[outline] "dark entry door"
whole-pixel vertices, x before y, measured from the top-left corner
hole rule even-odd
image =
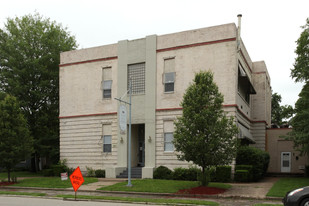
[[[138,165],[140,167],[144,167],[145,165],[145,125],[143,124],[144,125],[139,125],[138,131],[138,135],[139,155],[138,154],[139,158]]]

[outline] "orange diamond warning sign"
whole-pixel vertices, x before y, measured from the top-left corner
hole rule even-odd
[[[74,190],[76,192],[81,185],[83,184],[84,180],[84,179],[81,172],[79,167],[78,166],[70,176],[70,180]]]

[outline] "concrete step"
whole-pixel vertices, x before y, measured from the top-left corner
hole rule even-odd
[[[134,167],[132,168],[131,169],[131,178],[141,178],[142,176],[142,168],[140,167]],[[128,169],[126,169],[126,170],[121,173],[121,174],[116,177],[118,178],[128,178]]]

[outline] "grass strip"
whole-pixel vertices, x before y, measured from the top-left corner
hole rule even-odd
[[[16,195],[31,196],[44,196],[47,194],[43,193],[32,193],[22,192],[6,191],[0,191],[0,195]]]
[[[308,186],[309,184],[309,178],[300,178],[294,177],[296,178],[280,178],[273,186],[269,191],[267,194],[267,196],[274,197],[284,197],[287,192],[301,187]]]
[[[187,189],[195,187],[200,186],[199,182],[191,181],[183,181],[169,180],[147,179],[143,179],[141,180],[132,180],[132,187],[127,187],[127,183],[126,181],[109,186],[106,186],[98,189],[98,190],[111,191],[122,191],[139,192],[143,192],[164,193],[175,193],[183,189]],[[211,187],[215,187],[224,189],[228,189],[232,186],[228,184],[218,183],[211,183],[207,186]]]
[[[26,179],[20,181],[16,184],[10,186],[28,187],[32,187],[51,188],[68,188],[72,187],[71,183],[69,179],[64,181],[62,181],[60,177],[40,177],[36,178]],[[97,182],[99,180],[96,178],[85,177],[84,180],[86,181],[82,184],[85,185],[91,183]]]
[[[194,200],[174,199],[167,199],[169,198],[161,199],[163,198],[158,199],[140,198],[126,197],[122,197],[102,196],[93,196],[79,195],[78,194],[77,199],[85,199],[107,200],[111,200],[115,201],[116,200],[120,201],[133,202],[140,202],[151,203],[170,204],[184,204],[201,205],[218,206],[219,204],[215,202],[199,200]],[[58,195],[55,197],[70,198],[75,198],[75,196],[73,195]]]

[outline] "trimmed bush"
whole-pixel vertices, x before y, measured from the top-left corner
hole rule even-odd
[[[188,169],[182,168],[175,168],[172,174],[173,179],[176,180],[186,180],[187,178],[187,172],[186,170]]]
[[[189,168],[175,168],[171,175],[174,180],[179,180],[192,181],[196,181],[198,180],[198,176],[201,172],[201,170],[197,168],[191,167]]]
[[[42,170],[42,173],[44,177],[49,177],[54,176],[54,173],[52,169],[46,169]]]
[[[187,169],[187,179],[185,180],[192,181],[198,181],[198,178],[201,173],[201,170],[199,168],[193,167],[191,167]]]
[[[248,182],[249,180],[249,171],[247,170],[236,170],[235,174],[234,175],[234,180],[238,182]]]
[[[247,146],[243,146],[238,149],[236,160],[236,165],[251,165],[253,166],[252,170],[253,178],[252,176],[253,181],[257,181],[261,179],[265,174],[267,170],[269,162],[269,154],[266,152],[256,148]]]
[[[253,166],[251,165],[236,165],[235,168],[235,172],[238,170],[247,170],[248,172],[248,181],[252,181],[253,179]]]
[[[219,182],[230,182],[231,180],[231,175],[232,167],[230,166],[217,166],[216,169],[216,181]]]
[[[155,169],[153,176],[154,179],[165,179],[167,180],[172,179],[172,170],[171,170],[168,168],[164,166],[159,166],[159,167]]]
[[[99,169],[95,171],[95,176],[99,178],[105,178],[105,170]]]
[[[59,176],[60,178],[61,173],[65,172],[65,169],[63,165],[53,165],[49,168],[53,170],[53,176]]]

